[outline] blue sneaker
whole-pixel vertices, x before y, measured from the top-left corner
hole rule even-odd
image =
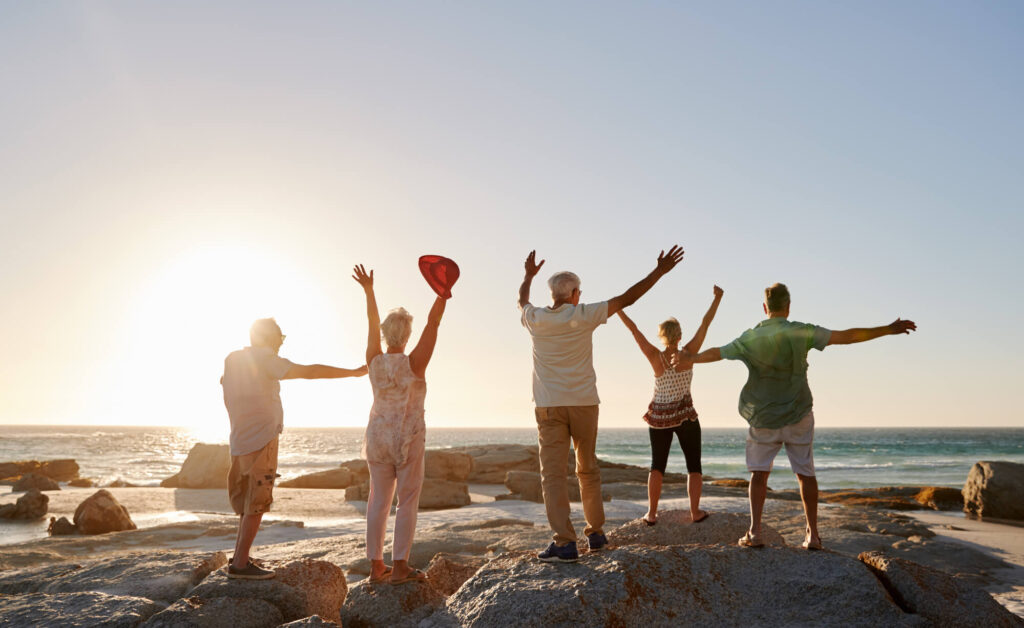
[[[543,562],[558,562],[569,563],[578,561],[578,551],[575,543],[570,543],[560,547],[556,543],[552,542],[545,551],[538,554],[538,558]]]
[[[600,533],[595,533],[588,535],[589,551],[599,551],[607,548],[608,544],[608,541],[605,535]]]

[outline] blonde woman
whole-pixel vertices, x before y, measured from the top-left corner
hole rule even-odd
[[[371,563],[370,582],[388,581],[392,584],[423,581],[427,578],[423,572],[410,566],[408,560],[415,531],[419,498],[424,476],[425,437],[424,402],[426,391],[425,372],[436,343],[438,328],[445,309],[445,298],[437,297],[429,313],[427,323],[415,348],[406,356],[405,349],[411,333],[412,316],[403,308],[393,309],[381,323],[373,287],[373,271],[367,273],[361,264],[354,268],[353,278],[364,288],[367,305],[368,331],[366,358],[374,399],[363,444],[363,456],[367,461],[370,473],[370,490],[367,507],[366,550]],[[382,558],[388,515],[397,484],[398,499],[392,550],[393,567],[388,567]],[[381,349],[382,337],[387,349]]]
[[[652,453],[652,461],[648,481],[649,508],[643,519],[647,525],[655,525],[663,478],[674,435],[678,439],[686,460],[688,493],[692,523],[697,523],[707,518],[708,513],[699,508],[702,485],[701,444],[701,430],[690,392],[693,370],[689,357],[699,352],[711,323],[714,318],[724,292],[717,284],[713,289],[714,299],[693,338],[680,350],[681,328],[677,320],[672,317],[659,325],[659,336],[665,348],[661,351],[648,341],[629,317],[621,309],[618,314],[651,364],[655,377],[654,397],[642,419],[648,424]]]

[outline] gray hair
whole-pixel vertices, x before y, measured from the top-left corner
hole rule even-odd
[[[408,341],[411,334],[413,316],[401,306],[390,311],[384,320],[380,325],[383,339],[388,346],[396,348],[404,346]]]
[[[274,346],[277,340],[282,336],[280,328],[274,318],[263,318],[255,321],[250,328],[250,342],[252,346]]]
[[[553,299],[557,300],[562,299],[567,299],[571,296],[574,289],[578,289],[580,285],[580,279],[576,274],[569,271],[560,271],[551,276],[548,281],[548,285]]]

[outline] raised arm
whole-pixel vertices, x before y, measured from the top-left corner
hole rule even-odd
[[[362,376],[367,374],[367,366],[363,365],[355,369],[347,369],[318,364],[310,365],[300,365],[296,364],[290,368],[282,379],[325,379],[334,378],[357,377]]]
[[[667,254],[662,250],[659,256],[656,267],[651,273],[618,296],[614,297],[608,301],[608,316],[612,316],[621,310],[633,304],[656,284],[659,279],[670,271],[683,258],[684,252],[680,246],[676,245],[671,247]]]
[[[616,313],[631,333],[638,346],[650,363],[655,372],[656,376],[661,374],[664,368],[663,364],[659,356],[659,350],[647,340],[632,320],[625,314],[624,310],[620,310]]]
[[[417,377],[424,377],[427,366],[431,358],[436,343],[438,330],[446,305],[446,300],[438,295],[430,311],[426,325],[416,346],[409,355],[410,368]]]
[[[542,260],[539,264],[535,262],[535,250],[528,254],[525,264],[525,276],[519,290],[518,305],[520,309],[524,308],[530,301],[530,292],[532,281],[546,260]]]
[[[872,340],[880,337],[889,335],[908,334],[912,331],[916,331],[916,325],[913,321],[898,319],[891,324],[872,328],[855,328],[839,331],[832,331],[828,345],[835,345],[852,344]]]
[[[366,296],[368,329],[366,356],[366,366],[370,364],[373,358],[381,354],[380,318],[373,288],[373,273],[372,269],[367,275],[363,265],[359,264],[354,267],[354,273],[353,277],[363,288]]]
[[[700,351],[710,325],[716,314],[724,292],[719,286],[715,285],[713,289],[714,296],[713,301],[703,318],[702,322],[694,336],[684,347],[684,351],[692,354]]]
[[[716,348],[709,349],[695,355],[686,355],[685,359],[695,364],[698,363],[707,363],[719,361],[722,359],[720,348],[716,346]]]

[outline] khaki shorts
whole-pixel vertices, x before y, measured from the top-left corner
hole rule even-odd
[[[799,422],[775,429],[749,427],[746,443],[746,461],[749,472],[757,471],[770,472],[777,454],[784,444],[792,468],[795,474],[813,477],[815,473],[813,454],[814,417],[812,410]]]
[[[228,489],[230,502],[236,514],[243,515],[261,514],[268,511],[273,500],[272,492],[275,481],[278,476],[276,472],[278,457],[278,438],[276,437],[260,450],[240,456],[232,456],[232,462],[228,477]]]

